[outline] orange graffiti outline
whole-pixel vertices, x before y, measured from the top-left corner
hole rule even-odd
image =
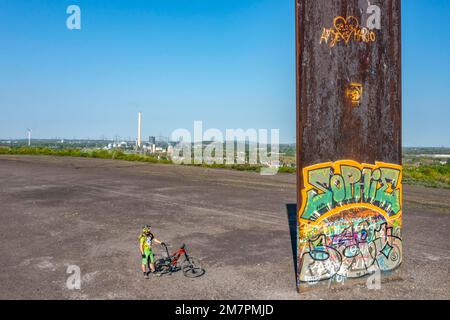
[[[347,44],[348,44],[352,36],[359,27],[359,19],[353,16],[347,16],[349,17],[345,18],[342,16],[336,16],[338,17],[334,18],[333,23],[334,27],[337,32],[345,42]],[[337,24],[338,20],[342,20],[344,23],[344,32],[349,32],[348,34],[344,34],[341,30],[337,28]],[[352,20],[356,21],[356,25],[351,24],[350,20]]]
[[[363,94],[363,85],[360,83],[355,82],[351,82],[349,86],[347,87],[346,91],[346,95],[347,97],[350,101],[352,105],[358,105],[361,103]],[[358,95],[358,97],[356,100],[355,97],[355,91]]]

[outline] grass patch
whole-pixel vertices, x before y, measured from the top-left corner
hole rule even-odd
[[[0,147],[0,154],[19,155],[44,155],[68,157],[80,157],[119,160],[153,163],[172,164],[172,161],[164,158],[160,159],[150,156],[126,153],[119,150],[97,150],[75,149],[56,149],[45,147]],[[434,165],[425,165],[419,166],[405,165],[404,168],[403,180],[405,184],[425,185],[429,187],[446,188],[450,189],[450,163],[443,165],[436,164]],[[203,168],[236,170],[241,171],[245,171],[260,172],[263,166],[259,165],[241,164],[230,165],[222,164],[201,164],[195,165]],[[296,173],[296,168],[284,166],[279,168],[278,172],[292,174]]]
[[[442,165],[437,164],[435,165],[424,165],[417,167],[408,165],[404,167],[403,180],[405,184],[411,184],[422,185],[430,187],[445,188],[450,188],[450,164]]]
[[[94,150],[72,149],[54,149],[46,147],[0,147],[0,154],[19,155],[47,155],[51,156],[74,157],[96,158],[107,159],[153,163],[173,164],[172,160],[164,159],[160,159],[150,156],[125,153],[119,150]],[[223,169],[245,171],[260,172],[263,166],[259,165],[241,164],[230,165],[222,164],[201,164],[192,166],[215,169]],[[281,167],[278,172],[285,173],[295,173],[295,168]]]
[[[241,164],[228,165],[226,164],[192,164],[194,165],[186,164],[189,166],[193,166],[205,168],[218,169],[236,170],[241,171],[245,171],[260,172],[263,167],[263,166],[259,165]]]
[[[159,159],[154,157],[135,154],[128,154],[118,150],[108,151],[110,150],[93,150],[71,149],[53,149],[46,147],[32,148],[28,147],[8,148],[0,148],[0,154],[21,155],[45,155],[67,157],[80,157],[91,158],[108,159],[130,161],[135,161],[153,163],[171,164],[172,162],[166,159]]]

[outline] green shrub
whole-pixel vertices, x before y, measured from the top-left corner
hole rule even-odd
[[[426,165],[417,167],[413,166],[404,166],[404,182],[412,184],[419,184],[432,187],[439,187],[450,188],[450,163],[445,165]]]

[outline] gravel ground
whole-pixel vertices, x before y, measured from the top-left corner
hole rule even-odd
[[[0,257],[0,299],[316,299],[450,299],[450,190],[431,189],[408,186],[404,187],[404,262],[398,279],[384,281],[380,290],[371,291],[361,284],[330,289],[322,288],[300,294],[296,292],[291,236],[292,210],[296,197],[295,175],[284,174],[268,177],[254,173],[170,165],[161,165],[94,159],[22,156],[0,156]],[[139,269],[140,257],[137,240],[141,227],[147,223],[153,225],[157,237],[173,245],[173,250],[185,242],[191,254],[201,260],[207,273],[199,279],[186,279],[181,273],[144,280]],[[79,266],[81,271],[81,290],[69,290],[65,284],[69,276],[66,272],[69,265]]]

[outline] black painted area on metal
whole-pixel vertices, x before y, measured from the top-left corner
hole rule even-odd
[[[373,164],[378,161],[396,164],[401,164],[401,116],[402,112],[401,79],[401,0],[371,0],[370,4],[379,6],[381,10],[381,28],[373,30],[376,35],[376,40],[372,42],[354,41],[353,25],[345,30],[352,32],[348,42],[341,41],[332,47],[320,39],[325,29],[335,28],[334,19],[339,16],[345,19],[352,16],[358,18],[359,26],[365,28],[368,15],[367,11],[369,0],[295,0],[296,8],[297,109],[297,208],[301,208],[302,203],[301,192],[303,185],[303,168],[316,164],[341,160],[354,160],[361,163]],[[362,84],[362,95],[360,103],[356,106],[351,104],[346,95],[346,91],[352,83]]]

